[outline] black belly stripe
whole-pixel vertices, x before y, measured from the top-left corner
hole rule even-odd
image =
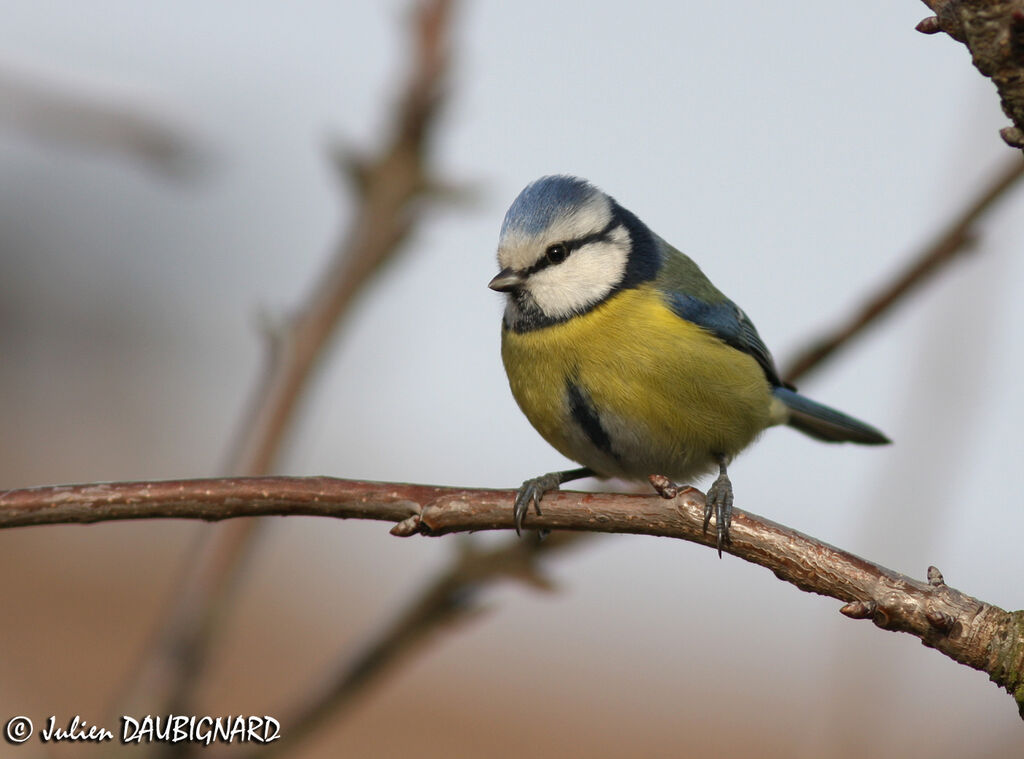
[[[618,458],[612,450],[610,437],[601,424],[599,415],[588,397],[573,380],[568,380],[567,385],[567,394],[571,416],[580,427],[591,442],[600,450],[615,458]]]

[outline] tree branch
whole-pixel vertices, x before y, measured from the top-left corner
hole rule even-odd
[[[999,92],[1003,110],[1016,126],[1005,128],[999,133],[1011,147],[1024,148],[1024,0],[922,0],[937,15],[924,19],[916,28],[926,34],[945,32],[955,39],[965,44],[971,53],[974,64],[983,75],[991,79]]]
[[[306,478],[270,477],[76,485],[13,490],[0,496],[0,527],[155,518],[184,518],[217,521],[245,516],[300,515],[372,519],[394,522],[393,535],[435,535],[513,528],[514,491],[452,488],[405,484],[364,482],[321,477]],[[937,569],[929,568],[929,581],[918,581],[750,513],[735,510],[726,552],[771,570],[778,577],[801,589],[845,601],[842,612],[853,618],[869,618],[882,629],[909,633],[956,661],[989,674],[990,678],[1013,695],[1024,718],[1024,610],[1010,613],[945,585]],[[528,515],[529,527],[537,529],[624,533],[670,537],[715,547],[715,533],[703,531],[704,497],[689,487],[675,497],[567,492],[546,495],[543,516]]]
[[[395,258],[421,215],[426,200],[442,194],[436,191],[445,184],[433,176],[427,162],[428,142],[440,103],[448,56],[448,30],[453,0],[420,0],[415,10],[408,78],[393,117],[390,137],[376,155],[357,158],[353,151],[336,147],[330,153],[341,177],[353,188],[358,203],[353,222],[301,310],[278,329],[268,330],[267,368],[251,400],[226,471],[240,475],[261,475],[270,472],[301,398],[328,343],[357,296],[374,275]],[[207,536],[190,563],[158,636],[123,700],[130,704],[159,702],[161,712],[185,709],[194,682],[205,665],[206,654],[219,615],[238,580],[241,566],[256,533],[258,523],[239,521]]]
[[[67,74],[16,64],[11,61],[0,61],[0,130],[14,130],[31,139],[103,153],[125,156],[167,177],[182,179],[191,177],[207,163],[209,150],[192,130],[168,112],[167,107],[144,103],[139,95],[133,95],[114,82],[104,83],[75,80]]]
[[[448,567],[419,588],[395,619],[376,635],[355,656],[343,658],[333,666],[320,683],[312,685],[307,696],[280,718],[287,727],[289,740],[262,746],[235,759],[268,759],[272,756],[295,751],[298,743],[330,720],[336,720],[368,687],[425,644],[438,632],[477,618],[487,609],[480,602],[482,591],[489,585],[503,579],[519,580],[535,589],[552,591],[555,584],[540,571],[539,557],[582,543],[590,534],[582,532],[557,531],[542,540],[531,530],[520,538],[513,536],[498,547],[481,550],[468,537],[462,541]],[[190,754],[201,755],[203,750],[196,748]]]
[[[442,184],[428,169],[426,157],[428,141],[440,103],[448,55],[448,28],[451,0],[423,0],[417,8],[413,33],[414,53],[405,90],[395,112],[391,139],[377,156],[361,157],[350,148],[334,145],[330,156],[340,176],[355,190],[358,205],[353,224],[338,245],[337,250],[304,306],[281,330],[269,330],[269,367],[253,399],[228,471],[252,476],[269,472],[296,407],[328,340],[366,282],[398,254],[423,210],[424,202]]]
[[[980,194],[969,203],[935,240],[910,260],[903,271],[891,282],[869,297],[860,309],[856,311],[840,326],[829,333],[811,341],[790,363],[783,374],[789,382],[795,383],[813,369],[821,366],[841,348],[847,346],[859,335],[886,315],[911,292],[929,280],[967,250],[976,239],[975,224],[1024,174],[1024,160],[1014,155],[998,172]]]

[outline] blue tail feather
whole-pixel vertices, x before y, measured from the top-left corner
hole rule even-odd
[[[774,395],[786,406],[790,413],[788,425],[816,439],[828,442],[852,442],[869,445],[887,444],[891,442],[883,433],[871,426],[829,407],[811,400],[796,392],[783,387],[776,387],[773,391]]]

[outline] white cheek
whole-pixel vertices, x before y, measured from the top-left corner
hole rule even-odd
[[[563,263],[536,273],[530,279],[529,286],[530,292],[539,308],[550,317],[561,318],[582,310],[604,298],[622,280],[626,267],[626,247],[615,240],[590,244],[574,252]]]

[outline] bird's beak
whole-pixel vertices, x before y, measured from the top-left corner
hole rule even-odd
[[[501,271],[489,282],[488,286],[495,291],[504,292],[509,292],[521,286],[525,281],[525,277],[519,272],[515,271],[510,268],[506,268]]]

